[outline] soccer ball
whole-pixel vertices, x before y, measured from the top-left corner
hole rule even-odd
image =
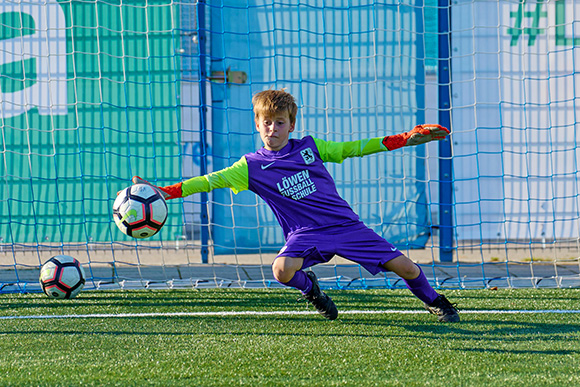
[[[130,236],[136,238],[147,238],[156,234],[164,224],[167,218],[168,212],[168,208],[164,198],[160,193],[151,186],[146,184],[135,184],[121,191],[114,202],[113,207],[113,214],[114,220],[117,226],[121,231]]]
[[[68,255],[58,255],[51,258],[41,266],[39,282],[44,292],[49,298],[64,299],[71,299],[77,296],[83,288],[85,283],[85,276],[83,268],[78,260]]]

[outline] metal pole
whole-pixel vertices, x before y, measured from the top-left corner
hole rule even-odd
[[[197,31],[199,51],[199,86],[200,108],[200,171],[202,176],[207,174],[207,167],[208,163],[207,156],[207,102],[206,83],[208,78],[206,62],[207,58],[206,47],[205,4],[205,0],[198,0],[196,5],[197,25]],[[202,263],[208,263],[209,223],[208,210],[209,200],[209,196],[207,192],[202,192],[200,197],[201,205],[201,257]]]
[[[439,210],[440,262],[452,262],[453,258],[454,227],[453,220],[453,182],[451,141],[448,137],[438,143],[439,159]],[[451,0],[438,0],[438,70],[439,121],[441,125],[451,129],[451,62],[450,58],[451,26]]]

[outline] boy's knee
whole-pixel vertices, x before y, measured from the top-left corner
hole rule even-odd
[[[399,276],[405,279],[409,279],[409,280],[417,278],[420,274],[420,269],[415,263],[411,262],[410,264],[404,265],[401,269],[401,274],[399,274]]]
[[[395,258],[383,265],[386,269],[393,272],[404,279],[415,279],[420,275],[421,271],[419,267],[411,260],[407,257],[403,255]]]
[[[290,281],[293,277],[297,270],[299,270],[298,263],[295,258],[287,257],[279,257],[272,263],[272,268],[273,274],[276,280],[282,283],[286,283]]]

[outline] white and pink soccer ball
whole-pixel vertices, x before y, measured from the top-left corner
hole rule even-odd
[[[39,281],[42,289],[49,298],[64,299],[70,299],[75,297],[80,293],[84,286],[85,282],[85,274],[82,266],[78,260],[68,255],[58,255],[51,258],[42,265],[40,273]]]
[[[165,223],[168,213],[168,208],[165,200],[161,194],[151,186],[147,184],[135,184],[121,191],[114,202],[113,207],[113,214],[114,220],[118,228],[124,233],[134,238],[147,238],[156,234],[162,227]]]

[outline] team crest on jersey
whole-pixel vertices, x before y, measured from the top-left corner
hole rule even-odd
[[[307,165],[313,163],[315,160],[314,154],[311,148],[305,148],[307,149],[303,149],[300,153],[302,156],[304,160]]]

